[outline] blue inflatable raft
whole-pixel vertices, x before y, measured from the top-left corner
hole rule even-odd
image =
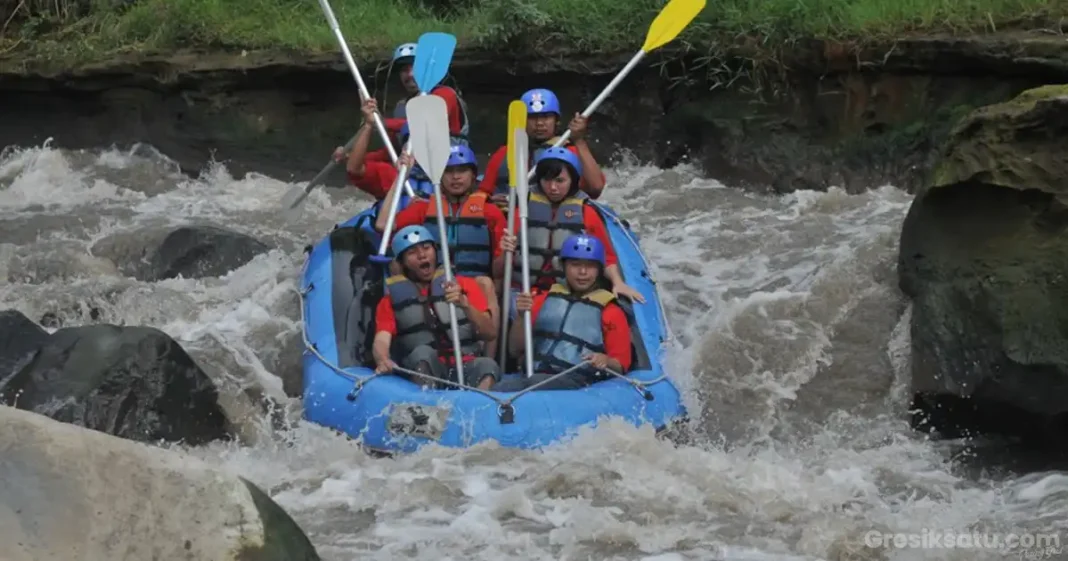
[[[646,304],[622,303],[631,323],[634,361],[626,377],[613,377],[579,390],[538,390],[510,393],[460,389],[425,390],[419,385],[395,375],[374,375],[371,356],[374,308],[382,294],[383,267],[367,259],[376,252],[380,238],[372,227],[377,210],[375,205],[340,225],[317,244],[307,247],[301,283],[304,346],[303,363],[303,415],[306,420],[344,432],[371,450],[385,453],[411,452],[430,442],[452,447],[464,447],[490,439],[508,447],[537,448],[571,437],[579,426],[596,424],[603,417],[620,417],[637,426],[651,424],[662,431],[686,415],[679,392],[662,368],[663,343],[668,336],[666,318],[634,232],[606,206],[592,203],[605,219],[626,282],[644,295]]]

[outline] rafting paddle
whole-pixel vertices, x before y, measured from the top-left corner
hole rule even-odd
[[[407,102],[406,108],[410,108],[412,101],[428,95],[431,90],[436,87],[447,74],[456,45],[456,38],[451,34],[436,32],[430,32],[422,34],[417,42],[413,72],[414,78],[420,91],[419,96]],[[387,263],[391,260],[385,255],[392,233],[400,199],[400,189],[396,187],[406,180],[410,170],[405,166],[400,166],[393,190],[395,195],[387,208],[388,216],[377,255],[371,255],[370,260],[379,263]],[[409,128],[409,141],[403,149],[409,153],[411,144],[412,117],[410,111],[406,109]],[[449,131],[447,110],[444,133],[447,141],[445,153],[447,161],[449,144]]]
[[[506,230],[509,235],[514,235],[516,192],[518,180],[522,175],[518,174],[516,168],[516,131],[526,129],[527,111],[526,104],[519,100],[515,100],[509,105],[507,127],[507,152],[506,161],[509,166],[509,180],[510,190],[507,204],[508,212],[506,216],[508,220]],[[511,282],[514,252],[507,252],[505,256],[502,305],[501,306],[501,329],[500,340],[499,365],[504,368],[507,360],[508,320],[512,289]]]
[[[528,227],[528,209],[529,181],[521,179],[527,176],[529,152],[529,141],[525,127],[513,131],[515,148],[514,157],[514,172],[510,171],[518,181],[516,186],[520,224],[522,291],[529,294],[530,286]],[[532,320],[530,310],[525,310],[524,315],[525,365],[525,372],[528,379],[533,373],[533,353]]]
[[[283,206],[287,214],[287,220],[292,218],[290,211],[294,210],[303,202],[313,189],[323,182],[336,166],[339,162],[332,158],[318,174],[303,187],[295,187],[288,191],[283,198]],[[355,143],[358,135],[354,135],[344,147],[342,152],[347,154]]]
[[[439,96],[418,96],[407,103],[407,111],[410,134],[409,141],[410,150],[417,163],[423,167],[434,187],[434,200],[437,212],[439,251],[443,262],[446,281],[450,283],[455,281],[451,266],[440,183],[450,155],[449,123],[445,101]],[[463,366],[455,304],[449,303],[450,324],[458,384],[463,384]]]
[[[366,100],[371,98],[358,67],[352,55],[328,0],[319,0],[321,8],[339,44],[346,62],[358,86],[361,100]],[[338,162],[332,158],[325,168],[304,187],[296,187],[286,194],[283,200],[287,211],[296,208],[310,193],[333,169]],[[381,139],[391,157],[392,162],[396,163],[398,156],[392,145],[390,138],[379,113],[375,110],[374,117],[374,123]],[[355,142],[356,135],[345,146],[343,152],[347,153]],[[405,188],[410,196],[414,196],[414,191],[410,184],[405,183]]]
[[[671,0],[660,12],[648,29],[644,44],[641,48],[623,68],[581,114],[584,117],[589,117],[618,86],[622,81],[648,53],[668,43],[677,37],[705,7],[707,0]],[[558,147],[564,144],[571,135],[571,131],[567,129],[551,146]],[[528,178],[532,178],[535,170],[531,168]]]

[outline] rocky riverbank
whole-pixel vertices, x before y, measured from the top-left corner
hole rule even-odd
[[[930,36],[859,45],[832,41],[806,41],[768,61],[757,49],[735,48],[728,59],[716,62],[669,48],[649,56],[591,119],[594,145],[601,158],[618,157],[624,148],[640,161],[666,167],[688,159],[727,184],[783,192],[840,185],[853,192],[888,183],[912,190],[920,184],[950,126],[975,107],[1007,100],[1025,89],[1068,78],[1068,40],[1042,30],[962,37]],[[322,168],[334,147],[347,141],[359,123],[356,87],[339,55],[284,55],[261,51],[226,53],[197,51],[151,57],[127,56],[64,70],[5,61],[0,66],[0,145],[36,145],[49,138],[58,146],[80,148],[110,144],[151,143],[193,173],[214,157],[238,173],[252,169],[287,179],[308,179]],[[545,57],[461,49],[452,63],[452,77],[465,95],[471,111],[474,145],[484,158],[502,142],[506,104],[528,87],[544,86],[558,91],[568,111],[581,111],[634,53],[589,56],[561,51]],[[368,61],[360,67],[373,90],[384,90],[387,73],[375,71],[384,61]],[[395,75],[390,78],[389,104],[399,99]]]

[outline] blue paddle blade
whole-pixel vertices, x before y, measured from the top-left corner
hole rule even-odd
[[[420,36],[417,43],[416,52],[413,68],[414,77],[421,93],[428,93],[442,81],[448,72],[456,45],[456,37],[450,34],[441,32],[428,32]]]

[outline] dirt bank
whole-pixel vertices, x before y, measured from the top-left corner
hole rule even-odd
[[[702,165],[709,175],[739,186],[784,191],[842,185],[853,191],[890,183],[912,190],[921,180],[950,125],[974,107],[1002,101],[1036,85],[1068,81],[1068,37],[1037,31],[965,37],[919,37],[862,47],[822,41],[803,42],[773,60],[736,48],[728,61],[712,61],[670,50],[653,54],[600,109],[590,124],[600,157],[618,156],[622,147],[642,161],[668,167],[688,158]],[[311,57],[258,52],[184,52],[156,58],[118,58],[64,72],[34,70],[9,59],[0,65],[0,145],[35,145],[51,137],[55,145],[78,148],[146,141],[179,161],[187,171],[197,171],[213,156],[238,172],[252,169],[285,178],[308,179],[320,169],[333,148],[348,139],[359,124],[357,90],[339,54]],[[451,71],[470,105],[475,149],[484,157],[503,142],[506,104],[529,87],[544,86],[558,91],[567,111],[581,111],[633,54],[520,56],[497,52],[459,51]],[[374,72],[379,60],[361,67],[371,89],[383,90],[386,74]],[[399,99],[395,76],[390,78],[389,105]]]

